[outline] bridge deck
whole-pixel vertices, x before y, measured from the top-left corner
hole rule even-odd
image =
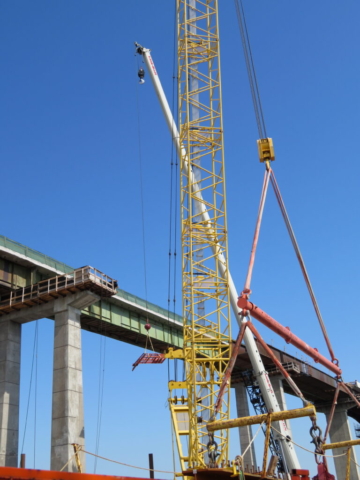
[[[153,328],[149,331],[155,351],[163,352],[169,347],[182,348],[183,341],[182,332],[182,317],[169,311],[118,288],[116,295],[105,299],[83,310],[81,314],[81,325],[83,329],[145,348],[147,333],[144,325],[149,321]],[[0,235],[0,260],[20,266],[28,272],[20,281],[29,285],[37,272],[47,281],[57,275],[65,279],[75,270],[67,265]],[[306,398],[317,403],[327,404],[331,403],[336,385],[335,379],[330,375],[301,360],[278,349],[272,347],[273,351],[281,363],[291,369],[291,374],[297,384],[304,394]],[[233,383],[241,381],[241,372],[252,367],[245,347],[242,346],[235,366],[232,378]],[[19,279],[8,281],[11,276],[9,272],[1,272],[0,264],[0,278],[1,288],[8,292],[19,284]],[[258,348],[267,369],[272,374],[278,373],[273,367],[272,361],[259,344]],[[340,391],[339,402],[349,402],[349,409],[352,405],[346,392]],[[347,413],[360,422],[360,411],[354,407]],[[293,393],[284,381],[284,389],[286,393]],[[155,366],[144,366],[141,368],[158,368]]]
[[[13,311],[18,311],[26,308],[30,308],[35,305],[52,301],[57,298],[66,296],[84,290],[91,291],[102,297],[110,297],[116,294],[117,288],[117,282],[98,270],[90,266],[85,266],[64,275],[59,275],[21,288],[6,294],[3,294],[0,298],[0,315],[5,315]]]

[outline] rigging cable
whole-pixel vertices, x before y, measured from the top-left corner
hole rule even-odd
[[[177,211],[176,207],[177,191],[177,175],[175,179],[175,194],[174,191],[174,149],[175,151],[175,166],[177,169],[177,151],[174,145],[174,137],[171,138],[170,153],[170,188],[169,211],[169,255],[168,278],[168,320],[170,320],[171,286],[172,256],[173,229],[175,229],[174,236],[174,245],[175,245],[173,257],[174,257],[173,262],[176,263],[176,215]],[[174,28],[173,45],[173,63],[172,68],[173,72],[172,79],[172,105],[171,109],[173,122],[174,122],[175,84],[176,77],[175,66],[176,28]],[[175,267],[174,265],[173,282],[174,284],[176,280],[175,273]],[[176,21],[176,1],[175,3],[175,23]],[[175,217],[175,221],[173,218],[173,211]],[[172,124],[171,133],[173,130],[173,124]],[[174,206],[174,200],[175,202],[175,209]]]
[[[175,201],[174,210],[174,219],[173,258],[174,269],[173,276],[173,313],[175,318],[176,309],[176,305],[177,297],[176,299],[177,279],[177,239],[178,219],[179,179],[179,172],[178,151],[175,147],[175,192],[174,197]],[[175,49],[177,48],[176,39],[175,33],[176,29],[174,29],[174,43],[173,52],[174,50],[173,77],[178,81],[177,73],[175,70]],[[178,118],[179,111],[178,96],[173,94],[173,104],[176,97],[175,109],[176,115]],[[174,2],[175,8],[175,13],[174,17],[175,25],[177,24],[177,7],[176,9],[177,1]],[[178,361],[175,359],[176,378],[177,376],[177,365]],[[183,374],[184,376],[185,362],[182,362]]]
[[[257,220],[250,258],[247,276],[244,289],[241,295],[247,297],[251,294],[250,285],[251,279],[260,229],[263,211],[268,185],[270,179],[278,203],[289,235],[303,275],[315,312],[327,346],[331,359],[334,364],[339,365],[339,361],[335,356],[314,292],[292,227],[273,171],[270,166],[270,159],[274,161],[274,157],[268,157],[267,162],[265,158],[266,169]],[[258,142],[267,137],[265,123],[259,91],[253,59],[242,0],[234,0],[235,4],[249,81],[253,103],[260,139]],[[340,385],[342,385],[350,396],[359,404],[359,403],[348,387],[342,382],[341,374],[337,376],[337,386],[332,404],[330,416],[327,423],[325,438],[326,439],[331,426],[339,392]],[[310,434],[315,438],[312,433],[319,431],[319,445],[315,444],[315,457],[317,464],[321,463],[316,457],[323,454],[322,445],[325,440],[321,438],[321,430],[316,424],[316,417],[311,419],[313,424],[310,430]],[[326,466],[326,459],[323,455],[323,461]]]
[[[35,376],[34,397],[34,468],[36,468],[36,449],[37,427],[37,401],[38,379],[38,345],[39,341],[38,324],[39,320],[36,320],[36,325],[35,329],[36,331],[35,360]]]
[[[171,310],[175,319],[176,307],[176,287],[177,265],[177,211],[178,189],[178,152],[172,135],[171,141],[170,166],[170,188],[169,211],[169,226],[168,281],[168,321],[170,325],[170,312]],[[175,123],[175,109],[178,113],[177,99],[175,105],[175,86],[177,78],[176,65],[176,51],[177,45],[176,41],[177,9],[175,0],[174,5],[174,21],[175,25],[173,37],[172,73],[172,89],[171,102],[172,122]],[[175,358],[174,365],[174,379],[177,380],[177,361]],[[173,132],[174,125],[172,124],[171,132]],[[171,290],[172,292],[172,307],[171,304]],[[168,374],[170,380],[170,371]]]
[[[37,327],[37,322],[35,326],[34,338],[33,351],[31,369],[30,378],[29,389],[27,407],[25,421],[24,431],[22,445],[21,449],[21,453],[24,453],[24,445],[26,434],[28,419],[29,410],[31,393],[32,387],[33,375],[35,362],[36,346],[38,332]]]
[[[97,418],[96,437],[96,441],[95,450],[97,456],[99,453],[102,416],[103,405],[104,387],[105,370],[106,346],[106,338],[107,337],[103,336],[103,332],[100,332],[100,345],[99,368],[99,373],[98,396],[98,407]],[[96,473],[97,465],[97,457],[96,457],[94,463],[94,474]]]
[[[146,310],[148,310],[148,300],[147,281],[146,258],[146,245],[145,241],[146,239],[145,230],[144,207],[143,184],[142,158],[141,140],[140,117],[140,106],[138,88],[137,84],[136,91],[137,117],[138,127],[138,156],[139,160],[140,180],[140,198],[141,208],[142,230],[143,256],[144,278],[145,298],[146,306]],[[136,58],[138,56],[135,54]]]
[[[173,282],[173,310],[174,316],[176,309],[176,292],[177,270],[177,237],[178,215],[178,190],[179,186],[178,173],[178,150],[174,146],[174,142],[172,142],[173,148],[174,153],[175,151],[175,189],[174,198],[175,202],[174,209],[174,226],[173,261],[174,265]],[[175,59],[177,58],[175,52],[177,48],[176,38],[177,12],[177,3],[175,0],[174,5],[174,20],[175,26],[174,30],[173,51],[173,79],[172,108],[173,112],[172,113],[174,119],[174,110],[178,118],[179,107],[178,104],[178,96],[174,94],[174,87],[175,83],[178,79],[177,72],[175,67],[176,63]],[[176,97],[176,103],[174,102]]]
[[[249,37],[242,0],[234,0],[243,48],[255,113],[260,139],[267,138],[266,129],[261,100]],[[270,179],[282,214],[293,246],[310,295],[311,300],[333,363],[338,364],[338,360],[335,356],[319,307],[306,269],[305,264],[298,245],[283,200],[273,171],[269,166],[267,161],[267,170],[270,174]],[[259,209],[257,226],[255,231],[247,278],[244,291],[249,288],[254,260],[262,213],[260,215],[260,209],[263,201],[264,189],[263,191]]]
[[[253,103],[259,135],[260,138],[265,138],[267,137],[264,117],[255,68],[253,58],[244,10],[242,0],[234,0],[234,1],[241,38],[245,59],[249,81]]]

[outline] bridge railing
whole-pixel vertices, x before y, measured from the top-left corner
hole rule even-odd
[[[115,294],[117,290],[117,281],[108,276],[102,272],[90,266],[85,266],[66,274],[56,276],[16,290],[1,296],[0,303],[0,308],[9,307],[19,304],[24,304],[44,297],[57,298],[63,294],[64,297],[67,293],[73,293],[83,290],[89,290],[94,291],[102,296],[111,296]]]

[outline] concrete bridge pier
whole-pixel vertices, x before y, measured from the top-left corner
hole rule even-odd
[[[347,410],[353,406],[348,403],[343,405],[339,404],[336,407],[332,423],[329,434],[329,438],[326,443],[334,443],[342,441],[351,440],[352,438],[351,430],[347,414]],[[336,473],[336,478],[340,479],[345,477],[347,459],[345,455],[339,457],[335,457],[334,461]],[[360,480],[359,472],[357,467],[354,462],[351,462],[350,476],[350,480]],[[317,406],[317,411],[325,414],[328,421],[331,407],[327,407]],[[345,452],[348,449],[337,449],[332,451],[332,455],[339,455]],[[352,448],[351,458],[357,463],[354,446]]]
[[[54,305],[55,319],[54,353],[53,376],[52,419],[51,442],[51,470],[61,470],[68,461],[74,454],[73,443],[85,446],[83,399],[82,361],[81,344],[81,325],[80,321],[81,309],[85,308],[100,298],[89,292],[84,292],[74,301],[69,303],[67,298],[56,300]],[[74,457],[63,470],[73,472],[79,471]],[[80,454],[82,470],[85,473],[85,454]]]
[[[250,415],[247,392],[244,383],[240,381],[240,383],[235,384],[235,390],[236,400],[237,414],[238,418],[248,416]],[[241,452],[243,453],[249,444],[253,437],[251,426],[247,426],[243,427],[239,427],[239,431]],[[244,458],[244,464],[250,468],[253,466],[257,466],[256,460],[254,442],[251,446],[246,452]]]
[[[12,321],[0,321],[0,466],[18,467],[18,461],[19,415],[20,371],[21,335],[21,325]]]
[[[283,386],[283,376],[281,375],[275,375],[271,377],[271,383],[278,403],[280,410],[284,411],[288,409],[287,406],[286,399]],[[288,429],[288,433],[291,438],[293,439],[290,421],[286,419],[286,425]]]

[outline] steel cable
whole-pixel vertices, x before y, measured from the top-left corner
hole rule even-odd
[[[37,321],[35,325],[34,340],[33,351],[31,368],[30,379],[28,398],[26,414],[25,421],[24,431],[22,445],[21,449],[21,453],[24,453],[24,446],[25,440],[28,421],[29,410],[31,394],[33,378],[33,375],[35,363],[36,350],[38,331],[38,324]]]
[[[103,401],[104,393],[104,384],[105,370],[106,348],[106,337],[102,337],[103,333],[101,331],[100,342],[99,372],[98,398],[97,426],[96,433],[96,444],[95,448],[96,454],[98,454],[100,445],[101,428],[102,420]],[[97,465],[97,457],[94,463],[94,473],[96,473]]]
[[[168,279],[168,321],[170,321],[171,287],[173,283],[173,312],[175,315],[176,295],[176,248],[177,226],[177,173],[178,163],[177,150],[175,147],[174,139],[172,136],[171,141],[171,157],[170,164],[171,168],[170,175],[170,189],[169,212],[169,256]],[[172,105],[171,109],[173,122],[175,107],[177,110],[177,105],[175,105],[175,92],[176,70],[176,54],[176,28],[174,28],[173,47],[173,55],[172,94]],[[177,22],[177,17],[176,0],[174,6],[174,15],[175,27]],[[173,275],[171,275],[172,267],[173,262]],[[175,181],[174,178],[174,166],[175,168]],[[170,131],[174,131],[172,127]]]
[[[145,298],[146,306],[146,310],[148,310],[148,294],[147,285],[146,252],[146,239],[145,230],[144,205],[143,182],[142,160],[141,137],[140,110],[140,106],[138,90],[138,86],[137,84],[136,93],[137,114],[138,130],[138,155],[139,161],[140,193],[141,213],[142,233],[143,255],[144,278]]]
[[[244,9],[243,7],[242,0],[234,0],[236,12],[240,33],[243,49],[249,82],[256,120],[260,139],[266,137],[266,129],[262,106],[256,74],[253,58],[247,27]]]

